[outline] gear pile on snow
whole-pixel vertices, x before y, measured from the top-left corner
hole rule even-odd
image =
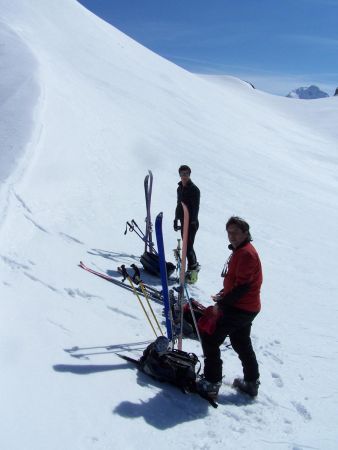
[[[207,400],[212,406],[218,407],[213,398],[198,391],[196,383],[201,364],[195,354],[183,351],[182,346],[183,335],[196,336],[201,341],[199,330],[199,324],[204,320],[206,327],[204,331],[208,332],[208,327],[212,326],[212,317],[205,314],[208,309],[204,307],[194,300],[190,298],[187,287],[187,282],[196,282],[199,267],[195,274],[190,273],[186,277],[186,258],[189,223],[189,212],[187,207],[183,202],[184,222],[182,248],[180,248],[180,240],[178,240],[178,246],[175,250],[176,265],[166,261],[162,228],[163,212],[159,213],[156,218],[155,227],[157,246],[157,252],[152,239],[152,226],[150,209],[153,180],[153,173],[149,170],[144,182],[147,215],[145,232],[143,232],[134,220],[127,222],[125,234],[128,230],[134,232],[141,238],[145,245],[144,252],[140,259],[145,271],[161,277],[162,288],[161,292],[142,282],[140,270],[133,264],[134,275],[130,275],[124,264],[117,269],[123,276],[122,281],[96,271],[80,263],[81,268],[113,283],[132,291],[137,298],[149,324],[157,339],[145,349],[141,358],[137,359],[124,355],[118,355],[129,362],[135,363],[141,371],[157,380],[170,383],[180,388],[184,393],[196,393]],[[150,304],[149,300],[155,300],[163,302],[167,338],[163,333]],[[179,284],[176,291],[168,288],[168,277],[176,270],[179,276]],[[147,305],[142,302],[141,295],[146,299]],[[130,283],[125,285],[125,280]]]

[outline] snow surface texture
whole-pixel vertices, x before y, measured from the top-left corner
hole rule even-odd
[[[338,98],[334,97],[309,102],[271,96],[231,77],[221,86],[191,74],[152,53],[83,8],[74,0],[0,0],[1,72],[0,96],[1,100],[0,291],[1,307],[0,376],[1,394],[0,448],[8,450],[33,450],[140,449],[186,449],[336,449],[338,444],[337,331],[337,283],[338,163],[337,146]],[[202,270],[192,294],[206,305],[221,286],[221,270],[228,253],[224,222],[233,213],[247,218],[264,267],[263,308],[253,327],[253,340],[260,366],[262,384],[258,398],[253,401],[231,389],[232,378],[241,374],[240,364],[232,349],[222,348],[225,377],[216,411],[203,400],[150,380],[116,356],[117,352],[139,355],[153,336],[134,295],[85,272],[76,266],[80,260],[116,277],[119,264],[138,263],[144,244],[133,234],[123,235],[125,221],[133,218],[143,227],[145,214],[143,180],[149,168],[154,172],[153,216],[163,210],[166,252],[170,260],[177,236],[172,229],[179,164],[190,164],[193,179],[202,191],[199,230],[195,247]],[[202,355],[198,343],[187,339],[183,349]],[[155,312],[162,321],[162,306],[154,303]]]
[[[1,73],[0,84],[0,113],[1,117],[0,126],[0,146],[1,150],[0,159],[0,182],[3,183],[12,171],[17,162],[17,160],[22,154],[30,135],[33,124],[32,116],[34,108],[38,95],[38,83],[36,73],[36,61],[22,39],[14,32],[3,23],[1,23],[0,32],[0,40],[1,44],[0,51],[0,69]]]

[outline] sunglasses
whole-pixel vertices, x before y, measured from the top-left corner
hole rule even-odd
[[[183,171],[181,172],[180,173],[180,177],[186,176],[190,176],[190,173],[187,171]]]

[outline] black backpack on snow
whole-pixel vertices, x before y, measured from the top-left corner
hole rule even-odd
[[[160,336],[144,350],[143,354],[139,362],[141,370],[155,379],[164,382],[168,382],[179,387],[184,390],[194,390],[196,377],[200,369],[200,363],[197,356],[193,353],[189,353],[179,350],[173,349],[175,350],[168,349],[169,341],[164,336]],[[196,364],[199,363],[198,371],[196,372]]]
[[[144,270],[156,276],[160,276],[160,273],[159,258],[158,254],[153,252],[145,251],[142,255],[140,259],[140,261],[144,268]],[[175,271],[176,267],[173,263],[169,262],[166,262],[167,274],[168,278]]]

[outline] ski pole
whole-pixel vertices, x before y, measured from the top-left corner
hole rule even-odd
[[[130,276],[126,270],[124,265],[120,267],[121,271],[121,272],[125,278],[127,278],[133,290],[133,291],[137,298],[149,323],[156,337],[158,337],[154,327],[144,306],[140,298],[139,294],[136,289],[132,280]]]
[[[198,327],[196,319],[191,300],[186,284],[185,286],[186,294],[190,309],[196,331],[198,338],[199,341],[201,345],[203,357],[204,357],[202,342]]]
[[[126,226],[124,234],[126,235],[128,230],[129,232],[135,232],[140,238],[141,240],[145,242],[146,240],[146,238],[142,230],[141,231],[137,224],[133,219],[130,224],[127,220],[126,225]],[[135,230],[135,225],[138,228],[136,229]],[[129,230],[128,229],[129,226]]]
[[[151,239],[151,237],[148,238],[140,228],[134,219],[132,219],[130,224],[129,220],[126,222],[126,226],[124,234],[126,235],[128,231],[131,232],[135,232],[138,237],[144,242],[147,247],[148,245],[151,252],[152,253],[157,254],[154,244]],[[129,231],[128,229],[129,226]]]
[[[131,267],[134,271],[134,274],[132,278],[132,281],[139,285],[143,294],[143,295],[146,299],[149,309],[150,310],[159,330],[162,336],[164,334],[163,333],[159,324],[149,301],[149,296],[144,284],[141,278],[141,276],[139,268],[134,264],[132,264]],[[125,270],[126,273],[128,273],[125,268],[125,266],[122,266]]]
[[[204,357],[204,355],[201,337],[199,331],[196,319],[195,312],[194,312],[192,304],[191,299],[187,285],[186,286],[186,282],[184,286],[186,295],[188,301],[191,314],[198,338],[199,341],[201,345],[203,357]],[[178,261],[177,266],[178,264],[178,270],[180,270],[180,266],[181,260],[179,257]]]
[[[143,232],[139,227],[135,221],[133,219],[132,223],[138,228],[139,232],[139,233],[135,229],[132,231],[135,231],[141,238],[145,244],[145,252],[147,252],[147,248],[149,248],[149,252],[155,254],[157,254],[154,244],[152,240],[152,231],[151,233],[152,227],[152,223],[147,224],[147,227],[149,227],[149,233],[145,234]],[[141,232],[143,237],[140,236],[140,234]]]
[[[134,264],[133,264],[129,267],[133,268],[134,272],[135,272],[133,276],[132,277],[132,281],[137,285],[142,281],[144,287],[148,294],[148,295],[153,293],[157,295],[161,292],[154,288],[148,285],[145,285],[141,279],[140,272],[139,268]],[[159,299],[160,300],[161,300],[160,296]]]
[[[189,229],[189,211],[186,205],[182,201],[181,204],[184,212],[183,231],[183,235],[182,254],[181,259],[180,282],[180,288],[178,297],[180,310],[180,332],[178,338],[178,350],[182,350],[183,330],[183,304],[184,296],[185,274],[186,265],[187,249],[187,244]]]
[[[177,246],[177,253],[179,260],[181,257],[181,239],[179,238],[176,240],[178,241]]]
[[[149,298],[148,294],[145,289],[142,281],[141,280],[139,284],[143,294],[147,302],[149,309],[150,310],[158,328],[162,336],[164,335],[156,317],[154,313],[153,309],[150,304],[149,299]]]
[[[175,267],[176,275],[177,279],[179,279],[179,275],[181,256],[181,239],[178,238],[177,241],[177,246],[174,250],[173,248],[174,257],[176,261],[176,269]]]

